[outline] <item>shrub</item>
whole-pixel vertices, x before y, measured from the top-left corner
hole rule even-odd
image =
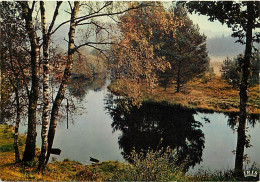
[[[228,57],[223,61],[223,65],[221,67],[221,76],[230,84],[234,87],[239,85],[240,79],[239,68],[238,59],[232,59]]]
[[[148,150],[147,152],[141,151],[143,152],[137,153],[134,149],[131,153],[129,157],[129,161],[132,161],[131,164],[125,166],[124,171],[124,173],[120,172],[115,180],[136,181],[166,181],[173,180],[182,179],[184,178],[184,174],[182,171],[181,167],[178,167],[174,165],[174,161],[173,156],[174,158],[175,153],[172,149],[168,148],[165,151],[163,148],[159,150]]]
[[[240,66],[243,62],[243,55],[241,54],[240,53],[237,57],[232,59],[227,57],[223,62],[223,64],[221,67],[220,72],[221,70],[221,75],[224,79],[228,81],[228,83],[234,86],[235,87],[239,86],[239,84],[241,80],[241,66]],[[250,64],[250,70],[249,81],[248,79],[249,86],[253,86],[257,84],[259,84],[259,78],[260,60],[259,51],[255,51],[252,56]]]

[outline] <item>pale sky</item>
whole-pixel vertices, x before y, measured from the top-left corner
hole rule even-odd
[[[223,35],[224,34],[225,36],[229,36],[233,33],[232,32],[231,28],[228,28],[225,24],[223,25],[218,21],[211,22],[209,21],[207,16],[203,15],[191,14],[190,17],[193,21],[194,23],[198,24],[202,33],[206,33],[204,34],[209,38],[213,37],[218,36],[218,37]]]
[[[207,16],[201,15],[193,14],[189,16],[193,21],[194,23],[198,24],[202,33],[203,33],[209,38],[217,36],[222,36],[223,34],[226,36],[230,36],[232,32],[231,29],[217,21],[211,22],[209,21]],[[69,19],[69,14],[64,11],[64,10],[68,8],[68,3],[64,1],[60,9],[60,14],[57,19],[56,22],[58,24],[64,21]],[[56,3],[54,2],[46,2],[47,7],[46,9],[48,13],[47,14],[47,21],[50,21],[52,17],[54,9]]]

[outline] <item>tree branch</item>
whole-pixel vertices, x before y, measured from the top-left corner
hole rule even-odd
[[[140,8],[149,6],[149,4],[141,4],[140,6],[129,8],[125,10],[113,13],[109,13],[97,14],[98,13],[103,9],[108,6],[111,5],[112,2],[105,4],[103,7],[96,11],[87,15],[76,18],[74,19],[79,21],[75,23],[77,24],[81,23],[80,22],[91,18],[103,16],[112,16],[122,14],[128,11]],[[66,20],[68,21],[65,21],[59,25],[56,29],[51,32],[50,34],[54,34],[60,27],[70,22],[70,20]]]
[[[49,35],[53,27],[55,22],[58,15],[58,12],[60,7],[62,3],[62,1],[58,1],[54,12],[53,18],[49,27],[48,31],[47,35],[48,34],[49,37],[51,35]]]
[[[139,9],[140,8],[149,6],[150,5],[145,5],[141,4],[140,6],[128,8],[125,10],[117,12],[111,13],[105,13],[99,14],[95,13],[94,15],[94,13],[87,15],[77,18],[79,20],[75,23],[78,23],[86,20],[89,19],[102,16],[110,16],[119,15],[131,10]]]
[[[115,43],[112,42],[87,42],[78,46],[75,46],[73,50],[74,51],[75,51],[80,48],[84,46],[88,46],[92,47],[89,45],[93,45],[91,46],[96,45],[110,45]]]

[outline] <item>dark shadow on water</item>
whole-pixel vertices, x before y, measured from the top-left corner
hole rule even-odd
[[[239,114],[237,113],[225,113],[226,117],[227,115],[228,117],[227,125],[233,130],[235,130],[235,128],[238,124],[239,120]],[[248,114],[247,119],[247,126],[254,128],[258,122],[259,124],[260,122],[260,115],[258,114]]]
[[[204,134],[201,129],[202,125],[200,122],[195,120],[193,115],[196,114],[196,110],[188,110],[180,107],[170,106],[166,104],[161,104],[150,102],[144,102],[140,108],[134,106],[130,106],[121,99],[110,96],[107,100],[107,106],[106,108],[113,120],[112,126],[114,130],[119,130],[123,133],[118,139],[119,147],[123,150],[122,154],[126,160],[134,147],[136,152],[140,152],[142,150],[146,151],[150,148],[155,150],[162,147],[165,148],[169,146],[171,149],[175,149],[177,153],[176,165],[183,165],[184,170],[187,171],[189,167],[194,166],[202,161],[202,156],[205,140]],[[182,164],[184,160],[186,164]]]

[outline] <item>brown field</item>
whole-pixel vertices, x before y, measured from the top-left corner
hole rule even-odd
[[[182,91],[176,94],[176,90],[175,83],[169,86],[166,91],[162,87],[158,87],[151,92],[147,92],[145,88],[142,88],[142,100],[147,101],[163,102],[167,102],[170,104],[179,104],[184,107],[198,109],[221,112],[239,112],[239,88],[234,88],[230,85],[223,79],[219,76],[215,76],[214,78],[208,79],[203,78],[194,80],[190,82],[183,86]],[[248,88],[248,94],[249,96],[247,109],[248,113],[256,114],[260,114],[260,95],[258,86]],[[112,83],[108,88],[113,92],[119,92]]]
[[[214,61],[216,62],[211,61],[210,63],[210,67],[212,67],[214,71],[214,72],[216,75],[217,76],[221,76],[221,74],[220,70],[221,66],[223,63],[222,61]]]

